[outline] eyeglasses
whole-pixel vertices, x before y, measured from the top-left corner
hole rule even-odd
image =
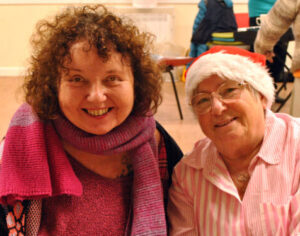
[[[210,111],[212,107],[212,98],[213,96],[217,98],[221,101],[224,102],[228,102],[233,101],[240,98],[241,93],[244,88],[247,84],[245,83],[241,83],[233,81],[229,81],[222,84],[221,84],[215,92],[209,93],[201,92],[194,95],[191,100],[191,104],[197,113],[198,114],[204,114]]]

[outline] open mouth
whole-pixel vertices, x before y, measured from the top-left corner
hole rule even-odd
[[[95,117],[104,115],[105,114],[109,112],[112,108],[103,108],[105,109],[101,109],[93,110],[83,109],[83,111],[90,115]]]
[[[214,126],[217,128],[223,127],[227,125],[233,121],[237,119],[237,117],[235,117],[231,119],[217,124]]]

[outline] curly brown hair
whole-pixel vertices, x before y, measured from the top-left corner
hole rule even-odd
[[[151,109],[153,115],[162,101],[161,92],[162,79],[161,70],[156,63],[152,60],[150,52],[154,37],[151,33],[140,32],[138,28],[127,18],[122,18],[109,11],[102,5],[86,5],[79,7],[70,7],[55,16],[53,20],[42,20],[36,25],[36,30],[31,39],[33,51],[23,87],[25,92],[25,101],[30,104],[41,119],[45,120],[50,119],[54,119],[60,110],[58,100],[58,86],[60,82],[60,77],[61,71],[65,69],[64,64],[65,59],[70,59],[70,54],[69,50],[72,44],[79,40],[85,39],[90,46],[96,48],[99,56],[105,60],[109,59],[111,50],[115,50],[123,55],[123,57],[129,57],[134,77],[134,87],[135,99],[132,114],[137,115],[147,115]]]

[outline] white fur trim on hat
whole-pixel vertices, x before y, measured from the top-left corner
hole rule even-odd
[[[188,69],[186,76],[186,92],[188,104],[190,102],[194,91],[197,87],[200,82],[214,74],[220,77],[220,78],[232,80],[240,82],[244,81],[251,85],[252,87],[264,96],[267,100],[267,107],[270,108],[274,100],[275,95],[275,90],[273,80],[265,67],[258,63],[256,63],[244,56],[232,54],[227,54],[223,51],[215,53],[208,54],[198,58]]]

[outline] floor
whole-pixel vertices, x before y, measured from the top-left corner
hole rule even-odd
[[[183,151],[185,153],[191,150],[195,142],[204,136],[192,112],[185,101],[184,88],[184,83],[180,81],[176,82],[176,85],[178,92],[183,114],[183,120],[181,120],[179,114],[171,82],[167,81],[163,85],[163,95],[164,99],[155,116],[155,117],[171,135],[176,141]],[[0,138],[4,136],[8,127],[11,118],[18,107],[22,102],[22,92],[21,88],[22,84],[22,78],[18,77],[0,77],[0,107],[3,107],[0,110]],[[289,83],[286,92],[284,89],[280,95],[283,97],[292,89],[292,83]],[[290,103],[290,99],[281,110],[281,112],[288,112]],[[274,104],[273,111],[277,108],[279,104]]]

